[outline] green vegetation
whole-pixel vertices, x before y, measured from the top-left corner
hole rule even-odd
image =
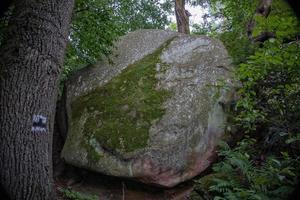
[[[276,33],[276,37],[281,38],[292,38],[296,36],[300,33],[299,32],[298,19],[291,12],[291,10],[288,4],[283,1],[279,0],[275,0],[272,4],[272,10],[267,18],[267,19],[261,16],[255,16],[255,21],[257,25],[255,27],[253,31],[253,37],[257,36],[262,32],[267,31]]]
[[[224,42],[233,58],[236,69],[236,79],[240,86],[237,92],[240,98],[235,104],[231,112],[232,124],[229,130],[236,130],[231,136],[231,141],[221,142],[218,154],[220,159],[213,165],[212,173],[198,180],[196,190],[207,199],[262,199],[287,199],[297,183],[300,171],[299,159],[300,147],[299,137],[300,129],[300,46],[298,38],[300,31],[297,19],[283,0],[273,0],[271,11],[268,17],[255,16],[255,26],[252,34],[253,38],[265,32],[272,32],[275,36],[261,42],[255,43],[251,42],[247,35],[245,28],[254,12],[259,1],[248,1],[216,0],[211,3],[215,10],[225,16],[223,25],[219,28],[220,32],[211,32],[207,33],[219,38]],[[218,2],[223,8],[218,10]]]
[[[169,2],[152,1],[144,0],[113,0],[76,0],[71,27],[70,31],[69,42],[66,54],[66,58],[63,70],[62,81],[66,79],[70,73],[81,68],[94,63],[103,57],[109,55],[113,46],[113,42],[121,36],[131,31],[144,28],[149,29],[163,29],[169,22],[167,17],[171,10],[171,3]]]
[[[232,105],[231,116],[232,125],[227,130],[235,130],[230,136],[231,140],[221,143],[218,153],[219,159],[214,165],[210,174],[197,180],[197,191],[201,194],[202,198],[213,199],[284,199],[288,197],[298,180],[300,169],[299,157],[300,151],[300,48],[299,37],[300,33],[299,22],[284,0],[273,0],[269,15],[255,15],[260,0],[247,1],[243,0],[189,0],[190,5],[200,5],[208,8],[208,12],[203,17],[203,24],[193,24],[193,34],[205,34],[222,40],[232,57],[236,70],[236,80],[240,85],[237,92],[240,99]],[[163,47],[159,50],[130,66],[110,82],[79,98],[72,103],[72,122],[78,125],[83,113],[87,117],[82,130],[84,134],[82,145],[87,151],[90,161],[97,161],[102,156],[99,152],[98,145],[111,151],[127,153],[146,147],[149,135],[149,127],[164,114],[163,104],[171,94],[167,91],[155,88],[157,81],[155,77],[156,63],[160,63],[159,56]],[[170,29],[176,30],[176,24],[170,24],[167,17],[171,10],[174,1],[122,0],[77,0],[73,14],[65,63],[63,69],[62,80],[66,79],[69,74],[110,54],[114,41],[121,36],[131,31],[143,28],[163,29],[169,24]],[[0,21],[0,45],[6,39],[5,30],[14,8],[13,5]],[[62,190],[66,198],[73,199],[91,199],[69,189]],[[270,33],[274,36],[262,41],[256,42],[252,39],[266,32]],[[250,35],[248,28],[252,21],[253,29]]]
[[[213,174],[203,178],[198,181],[198,190],[204,190],[204,193],[209,193],[214,196],[214,199],[253,199],[257,200],[266,199],[277,199],[279,200],[286,199],[288,194],[292,192],[297,181],[297,174],[299,174],[299,160],[294,158],[286,151],[277,155],[269,154],[271,155],[257,154],[257,149],[261,149],[259,142],[255,139],[246,136],[242,141],[238,142],[236,146],[232,148],[226,143],[224,142],[220,144],[219,156],[224,159],[222,161],[215,164],[213,168]]]
[[[212,169],[212,173],[198,180],[196,190],[202,194],[197,197],[208,199],[284,199],[288,197],[298,180],[300,167],[299,163],[300,143],[300,64],[299,37],[300,29],[296,18],[291,10],[283,0],[273,0],[270,14],[266,17],[254,14],[260,1],[228,0],[193,0],[188,2],[194,5],[206,6],[210,12],[205,14],[203,24],[194,24],[194,34],[204,34],[221,39],[229,51],[236,69],[236,81],[241,84],[237,92],[240,98],[232,107],[231,114],[232,125],[227,130],[237,130],[231,134],[231,141],[222,142],[218,151],[219,159]],[[108,149],[118,149],[118,151],[129,152],[145,147],[148,137],[149,125],[163,114],[162,104],[168,96],[164,91],[153,91],[153,86],[156,81],[153,75],[153,61],[157,59],[156,55],[151,55],[140,62],[136,63],[109,84],[97,89],[91,94],[81,97],[73,106],[81,108],[73,116],[77,120],[80,113],[85,111],[96,114],[89,116],[84,128],[87,142],[83,144],[90,153],[92,160],[97,160],[100,156],[93,144],[95,140]],[[270,32],[275,36],[260,42],[253,42],[251,38],[260,36],[263,32]],[[247,28],[251,20],[255,23],[250,37]],[[130,30],[137,29],[127,27],[114,36],[115,38]],[[133,12],[130,2],[124,9],[124,13]],[[161,8],[167,12],[171,1],[167,1]],[[160,24],[153,25],[161,28],[165,26],[163,19]],[[143,92],[135,88],[138,83],[143,88]],[[175,23],[168,25],[172,30],[176,30]],[[78,66],[79,60],[76,54],[74,61]],[[152,9],[154,16],[158,16],[157,10]],[[93,132],[95,126],[99,126],[96,132]],[[142,21],[138,23],[132,23],[133,28]],[[96,99],[101,99],[102,104],[98,103]],[[68,64],[72,57],[68,56]],[[147,107],[145,102],[150,102]],[[86,45],[87,49],[92,45]],[[111,45],[103,45],[107,48]],[[93,47],[91,51],[98,49]],[[104,54],[110,52],[105,50]],[[134,98],[138,96],[143,98]]]
[[[59,190],[63,195],[66,199],[71,200],[98,200],[98,197],[96,195],[92,196],[88,196],[84,194],[73,190],[69,188],[60,188]]]
[[[128,67],[106,84],[83,96],[77,98],[72,104],[72,120],[76,123],[80,118],[81,114],[87,111],[89,114],[84,126],[83,133],[85,137],[84,141],[84,146],[93,156],[92,160],[98,159],[97,154],[95,155],[94,147],[89,142],[94,138],[103,147],[109,150],[115,150],[123,152],[132,152],[138,149],[144,148],[147,144],[150,126],[158,119],[162,117],[164,113],[163,103],[171,94],[170,92],[162,89],[156,89],[157,81],[156,76],[156,64],[160,63],[160,55],[162,50],[169,44],[170,40],[152,54],[147,56]]]

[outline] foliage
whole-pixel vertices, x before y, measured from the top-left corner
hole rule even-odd
[[[149,1],[145,0],[77,0],[75,7],[70,31],[69,44],[67,50],[65,64],[62,78],[65,79],[71,72],[88,64],[94,63],[102,57],[110,54],[114,41],[119,37],[131,31],[144,28],[151,29],[164,28],[169,22],[167,17],[171,9],[170,3],[166,2],[164,3],[158,0]]]
[[[272,10],[268,18],[257,17],[254,19],[256,24],[253,34],[257,35],[265,31],[275,33],[276,37],[259,44],[253,44],[248,40],[245,30],[247,21],[255,11],[251,1],[245,2],[226,0],[217,0],[221,5],[215,4],[217,10],[219,9],[224,19],[225,28],[216,35],[224,42],[233,58],[236,69],[236,79],[241,84],[237,92],[240,98],[236,103],[235,108],[231,113],[234,121],[233,125],[238,132],[232,135],[235,140],[229,145],[223,142],[218,153],[220,160],[213,167],[213,173],[208,177],[204,177],[198,181],[198,188],[207,188],[210,198],[219,199],[286,199],[293,190],[300,172],[299,157],[300,145],[300,44],[298,37],[300,30],[296,18],[283,1],[279,0],[273,0]],[[244,6],[245,12],[240,12]]]
[[[202,23],[196,23],[192,24],[192,34],[202,35],[215,36],[218,34],[220,28],[220,24],[221,20],[217,16],[213,14],[209,14],[209,12],[204,14],[201,17],[203,21]]]
[[[98,200],[98,197],[96,195],[92,196],[89,196],[79,192],[73,190],[69,188],[60,188],[59,190],[63,195],[66,198],[70,200]]]
[[[257,155],[255,149],[260,148],[255,139],[247,137],[239,142],[235,148],[230,148],[228,144],[224,142],[220,144],[219,156],[223,158],[223,161],[215,164],[213,170],[215,174],[222,174],[222,176],[216,177],[212,177],[210,189],[208,190],[214,194],[214,199],[251,199],[255,200],[268,199],[276,199],[280,200],[286,198],[289,193],[293,191],[293,187],[297,182],[297,173],[299,173],[299,160],[290,156],[288,152],[283,152],[278,156],[271,156],[263,157],[263,155]],[[200,184],[202,183],[200,179]]]
[[[168,16],[172,8],[172,2],[167,0],[164,1],[158,0],[85,0],[76,0],[71,23],[70,31],[64,65],[61,79],[63,83],[71,73],[90,64],[92,64],[99,60],[104,56],[108,56],[112,50],[114,41],[129,32],[139,29],[164,29],[169,23]],[[0,45],[5,39],[5,30],[8,24],[9,19],[13,10],[13,6],[11,6],[9,10],[4,16],[0,18]]]
[[[273,0],[272,6],[272,10],[267,18],[263,17],[259,15],[255,16],[254,18],[256,25],[253,31],[253,35],[254,37],[258,35],[263,32],[271,32],[276,34],[276,38],[294,39],[298,35],[300,30],[299,26],[297,26],[298,22],[298,20],[294,15],[288,4],[284,1],[280,0]]]
[[[194,31],[192,32],[195,34],[203,34],[216,37],[220,39],[224,43],[228,50],[233,60],[233,64],[238,64],[245,61],[249,55],[253,54],[254,49],[255,45],[251,44],[247,36],[247,31],[246,29],[247,25],[252,18],[256,7],[259,0],[250,1],[238,0],[213,0],[209,1],[201,0],[197,0],[195,5],[205,5],[209,12],[202,16],[203,20],[202,24],[193,24]]]
[[[300,91],[299,87],[300,79],[299,77],[300,73],[299,69],[300,63],[299,43],[282,44],[279,40],[271,40],[264,43],[264,48],[258,49],[254,55],[249,57],[246,63],[241,64],[237,72],[238,77],[243,83],[243,87],[238,91],[243,98],[237,103],[237,107],[240,111],[237,116],[236,121],[246,130],[251,131],[255,131],[256,127],[264,125],[264,126],[268,127],[268,132],[276,131],[282,133],[294,132],[299,129],[300,116],[299,113],[300,109],[299,104]]]
[[[168,29],[172,31],[177,31],[177,24],[173,22],[169,24]]]

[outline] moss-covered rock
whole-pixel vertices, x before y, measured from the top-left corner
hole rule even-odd
[[[68,118],[68,136],[61,156],[70,164],[110,175],[135,178],[143,182],[165,186],[169,187],[193,177],[206,168],[211,163],[217,139],[223,135],[226,118],[222,106],[230,101],[224,91],[219,92],[216,98],[216,85],[220,80],[229,81],[231,73],[227,52],[221,42],[202,36],[190,36],[168,31],[152,30],[141,30],[129,34],[121,39],[117,44],[117,48],[109,59],[113,62],[103,61],[93,66],[89,66],[73,75],[66,85],[66,107]]]
[[[157,90],[156,65],[160,63],[160,55],[162,51],[167,45],[169,40],[153,53],[130,65],[109,82],[102,86],[98,87],[86,94],[79,97],[71,103],[72,119],[73,122],[79,121],[82,113],[85,111],[89,113],[82,132],[83,138],[82,142],[94,159],[100,157],[96,155],[93,145],[89,141],[94,138],[103,148],[113,152],[117,152],[121,153],[132,152],[146,147],[149,137],[149,130],[154,121],[159,120],[163,115],[165,111],[163,104],[170,95],[172,93],[163,89]]]

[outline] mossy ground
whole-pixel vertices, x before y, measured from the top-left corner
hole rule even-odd
[[[159,58],[162,51],[171,41],[168,41],[152,54],[145,57],[141,60],[129,66],[124,70],[119,75],[103,86],[99,87],[87,94],[78,98],[71,104],[72,110],[72,121],[79,120],[81,115],[85,110],[90,113],[83,130],[84,140],[83,146],[87,149],[90,154],[94,154],[95,151],[88,147],[89,143],[89,139],[94,138],[100,143],[103,148],[120,152],[131,152],[146,147],[149,136],[149,130],[154,121],[161,118],[164,114],[165,110],[162,105],[171,94],[169,91],[155,89],[157,84],[156,73],[156,64],[161,62]]]

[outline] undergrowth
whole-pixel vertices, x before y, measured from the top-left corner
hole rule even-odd
[[[237,130],[231,136],[231,141],[222,141],[219,146],[218,154],[219,158],[212,168],[212,172],[208,175],[201,178],[197,181],[196,191],[206,199],[223,200],[227,199],[230,200],[250,199],[248,200],[290,199],[299,181],[300,169],[300,68],[300,43],[296,36],[289,31],[285,32],[281,31],[282,27],[293,27],[293,30],[299,31],[299,27],[294,27],[294,21],[290,20],[273,21],[268,21],[269,25],[269,29],[276,25],[275,31],[279,32],[276,38],[272,38],[260,44],[256,48],[253,54],[248,56],[246,60],[236,66],[236,81],[240,83],[240,87],[237,92],[239,99],[235,104],[230,114],[232,123],[229,130]],[[269,23],[275,23],[272,27]],[[272,12],[277,11],[274,7]]]
[[[96,195],[92,196],[88,196],[82,193],[76,191],[69,188],[60,188],[59,190],[63,195],[66,199],[71,200],[98,200],[98,197]]]

